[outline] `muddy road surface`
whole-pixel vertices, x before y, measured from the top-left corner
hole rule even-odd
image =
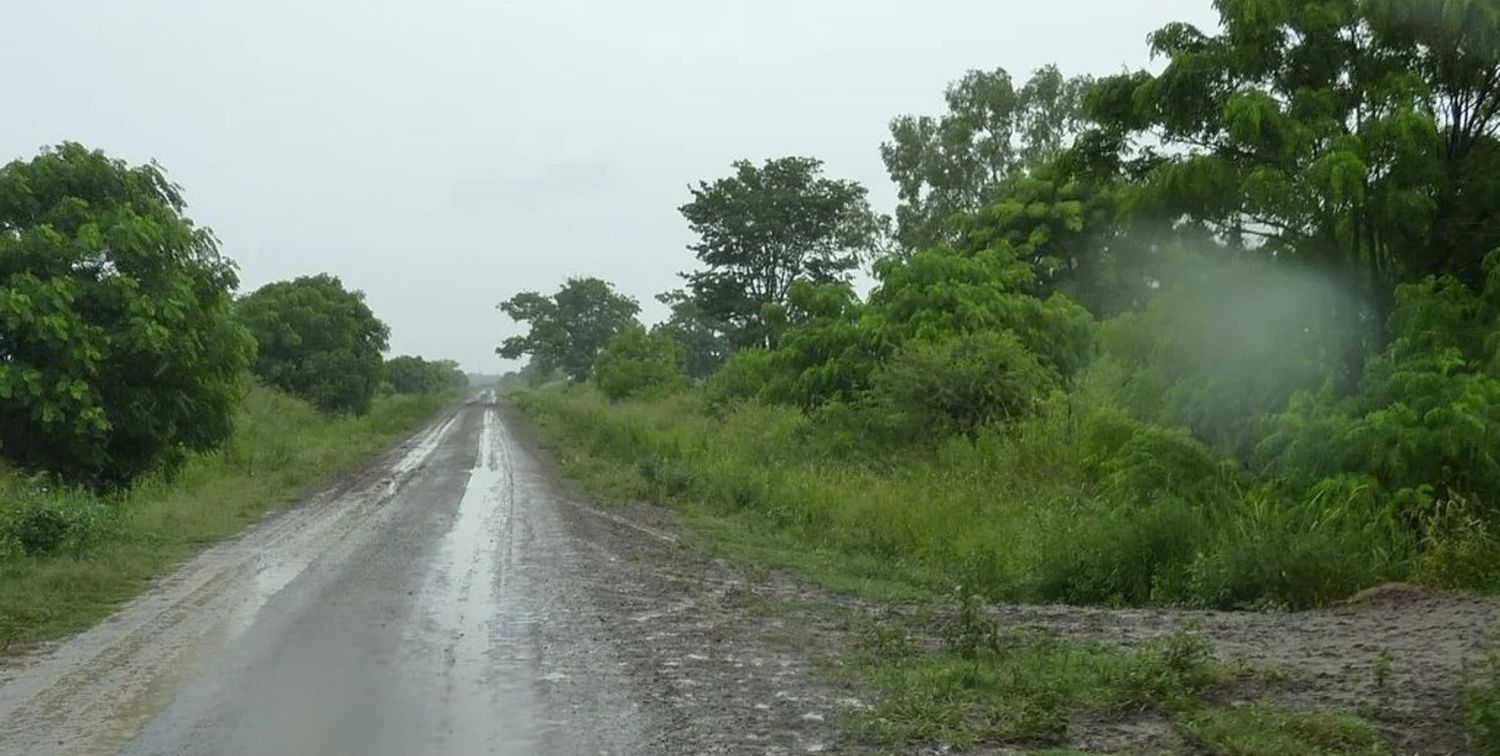
[[[822,751],[831,741],[835,697],[819,685],[803,657],[757,640],[771,621],[743,611],[732,572],[689,556],[670,533],[575,502],[558,487],[501,405],[484,395],[456,409],[365,470],[233,539],[209,548],[95,629],[0,666],[0,752],[8,754],[547,754],[798,753]]]

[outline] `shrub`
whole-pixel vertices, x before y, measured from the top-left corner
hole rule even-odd
[[[648,333],[642,326],[635,325],[625,329],[611,339],[594,366],[594,377],[599,388],[612,400],[660,396],[684,389],[689,385],[682,353],[676,342],[664,333]]]
[[[363,414],[368,410],[380,382],[389,330],[368,308],[362,292],[346,290],[338,278],[324,274],[268,284],[240,300],[236,314],[254,336],[260,350],[252,371],[266,383],[307,401],[324,411]]]
[[[449,361],[430,362],[420,357],[410,356],[401,356],[385,360],[384,377],[394,394],[434,394],[460,389],[468,385],[468,379],[455,362]]]
[[[1040,402],[1057,386],[1052,374],[1011,333],[1002,331],[956,336],[936,342],[911,341],[875,373],[869,399],[899,412],[912,436],[919,438],[973,437],[986,425],[1008,425],[1034,414]]]
[[[711,403],[721,406],[733,402],[756,398],[768,382],[772,370],[771,354],[767,349],[752,349],[737,350],[705,383],[704,390]]]

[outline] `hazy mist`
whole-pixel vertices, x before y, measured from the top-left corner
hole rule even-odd
[[[0,118],[0,161],[32,156],[40,146],[73,139],[134,163],[155,159],[186,189],[192,218],[216,230],[248,290],[270,281],[326,271],[367,292],[373,310],[392,326],[392,352],[458,359],[469,370],[495,372],[506,366],[492,351],[515,328],[494,306],[521,289],[553,290],[568,274],[599,275],[641,300],[648,320],[662,313],[652,294],[679,285],[675,274],[692,266],[685,224],[677,213],[690,182],[722,176],[734,159],[803,154],[825,159],[830,176],[861,180],[883,212],[895,201],[877,152],[891,116],[939,111],[943,87],[968,69],[1004,66],[1020,79],[1038,65],[1056,61],[1067,75],[1110,72],[1147,63],[1146,34],[1169,20],[1215,21],[1208,0],[1083,0],[1068,3],[848,0],[583,2],[278,0],[174,0],[31,2],[4,0],[0,12],[0,63],[11,73]]]

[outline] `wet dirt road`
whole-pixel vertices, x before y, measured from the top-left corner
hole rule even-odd
[[[762,753],[819,751],[828,737],[824,718],[836,707],[796,656],[740,640],[757,620],[721,610],[733,578],[677,560],[674,536],[567,500],[492,397],[481,397],[457,409],[362,473],[232,540],[212,547],[106,622],[87,632],[0,669],[0,753],[252,754],[509,754]]]

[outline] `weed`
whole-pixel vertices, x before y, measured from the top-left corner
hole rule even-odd
[[[1486,756],[1500,756],[1500,657],[1492,657],[1482,668],[1478,680],[1471,685],[1465,697],[1464,716],[1471,751]]]
[[[967,748],[980,744],[1062,745],[1073,712],[1083,709],[1109,716],[1156,706],[1172,707],[1191,698],[1220,679],[1219,670],[1209,661],[1202,640],[1183,635],[1134,652],[1113,650],[1087,644],[1034,636],[1017,638],[1014,643],[978,649],[971,658],[953,651],[877,662],[868,672],[884,696],[873,710],[857,714],[852,728],[858,737],[887,747],[921,744]]]
[[[1391,682],[1391,675],[1393,663],[1393,656],[1388,649],[1382,649],[1377,657],[1372,669],[1373,679],[1379,701],[1383,705],[1388,706],[1393,698],[1394,692]]]
[[[1378,756],[1391,753],[1388,747],[1369,723],[1355,717],[1321,712],[1298,712],[1262,706],[1243,706],[1197,711],[1177,719],[1179,728],[1191,741],[1205,752],[1217,756],[1282,756],[1286,754],[1305,754],[1309,756]]]

